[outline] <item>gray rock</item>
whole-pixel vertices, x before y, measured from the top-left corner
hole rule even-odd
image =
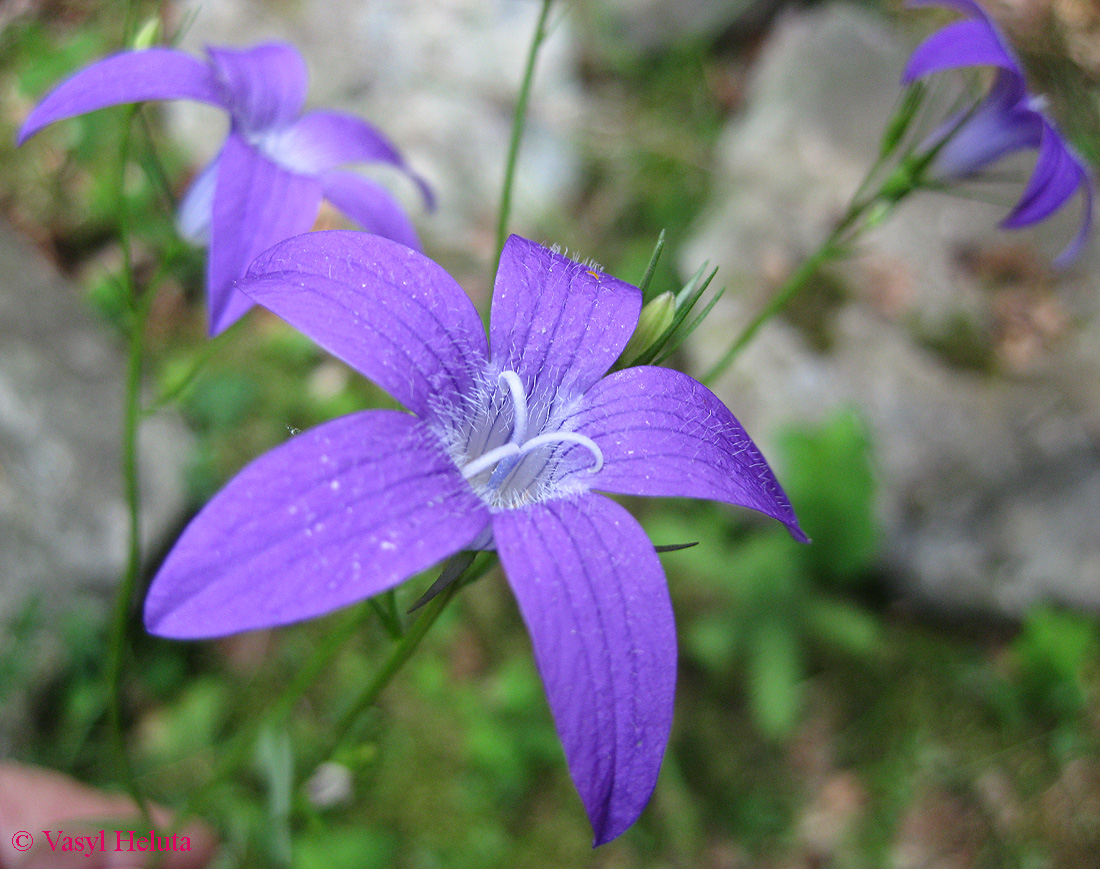
[[[689,39],[714,39],[737,22],[750,18],[759,19],[771,13],[781,0],[604,0],[597,4],[591,4],[591,13],[602,19],[602,28],[606,30],[608,39],[621,41],[645,50],[657,50]]]
[[[860,255],[831,271],[845,289],[832,310],[821,313],[812,337],[788,317],[771,322],[719,383],[718,390],[754,434],[766,435],[795,420],[819,420],[839,406],[857,406],[869,424],[880,476],[886,567],[901,595],[947,611],[1017,614],[1036,601],[1056,601],[1100,611],[1100,305],[1095,290],[1100,263],[1096,246],[1071,270],[1055,274],[1047,265],[1076,231],[1076,209],[1033,231],[1005,234],[996,225],[1023,186],[1015,184],[1000,207],[943,194],[926,194],[906,203],[860,245]],[[716,156],[720,174],[712,205],[682,257],[686,273],[708,258],[730,290],[695,342],[699,369],[705,369],[797,264],[814,251],[845,207],[877,153],[879,136],[900,95],[899,76],[909,49],[885,23],[854,7],[838,4],[785,18],[762,52],[745,113],[729,125]]]
[[[63,605],[77,596],[105,597],[116,586],[124,565],[127,546],[127,510],[121,493],[120,442],[124,357],[105,328],[85,308],[76,289],[57,274],[49,263],[6,225],[0,224],[0,397],[0,609],[0,623],[33,595],[52,605]],[[160,540],[183,511],[182,465],[190,442],[181,421],[165,413],[149,420],[142,431],[143,526],[146,545]]]

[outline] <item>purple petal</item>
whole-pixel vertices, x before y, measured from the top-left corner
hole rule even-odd
[[[189,524],[155,577],[145,603],[145,621],[150,633],[173,638],[202,638],[279,625],[316,616],[379,593],[466,546],[488,525],[488,513],[426,426],[409,414],[382,410],[348,415],[296,436],[248,465]]]
[[[1084,201],[1082,224],[1075,238],[1055,261],[1058,266],[1064,265],[1077,256],[1090,235],[1092,218],[1092,180],[1087,170],[1050,122],[1042,118],[1042,139],[1036,164],[1025,190],[1017,204],[1000,225],[1006,228],[1019,228],[1042,221],[1063,207],[1081,187]]]
[[[262,44],[243,50],[208,47],[207,52],[216,74],[224,89],[227,105],[240,130],[256,133],[283,128],[297,117],[304,104],[308,83],[308,73],[302,57],[291,44],[274,42]]]
[[[426,182],[410,171],[400,153],[386,137],[374,127],[357,117],[340,112],[320,110],[308,113],[270,142],[271,154],[290,168],[307,173],[321,173],[344,165],[356,163],[387,163],[405,171],[418,186],[428,208],[434,208],[434,197]]]
[[[990,21],[969,19],[950,24],[933,34],[918,46],[910,58],[902,77],[903,82],[910,82],[920,77],[944,70],[970,66],[988,65],[1002,68],[1015,81],[1017,98],[1023,95],[1025,88],[1023,73],[1017,60],[1006,46]]]
[[[663,570],[647,535],[625,509],[602,496],[587,496],[577,500],[555,500],[493,515],[493,530],[501,560],[532,640],[534,653],[571,773],[594,830],[596,846],[615,838],[637,819],[654,789],[672,720],[676,667],[675,626]]]
[[[349,231],[315,232],[284,242],[257,259],[239,288],[383,388],[412,411],[429,419],[473,394],[487,365],[486,337],[479,315],[465,293],[442,268],[418,252],[379,236]]]
[[[1043,119],[1026,101],[1018,98],[1016,83],[1002,73],[995,81],[988,95],[972,111],[950,117],[930,138],[930,143],[934,143],[946,136],[950,137],[936,154],[932,174],[941,179],[957,179],[974,175],[998,160],[1016,151],[1039,146],[1043,133]]]
[[[320,176],[324,198],[368,232],[383,236],[418,251],[421,247],[415,228],[399,202],[380,183],[353,173],[331,169]]]
[[[685,374],[666,368],[642,366],[619,371],[605,378],[587,392],[573,421],[574,430],[591,438],[602,451],[604,463],[589,485],[596,490],[632,495],[686,497],[716,500],[757,510],[784,523],[797,540],[806,541],[785,493],[761,453],[730,411],[710,390]]]
[[[1042,133],[1037,160],[1028,184],[1015,207],[1002,222],[1002,226],[1008,228],[1018,228],[1043,220],[1062,206],[1083,182],[1083,169],[1070,153],[1061,137],[1048,121],[1040,118]]]
[[[637,324],[642,297],[639,289],[585,264],[579,263],[513,234],[504,245],[496,277],[491,314],[490,339],[492,360],[504,369],[515,371],[526,384],[537,383],[550,394],[561,387],[580,393],[598,380],[618,357]]]
[[[20,144],[47,124],[112,105],[167,99],[189,99],[209,103],[224,108],[226,104],[220,88],[209,66],[184,53],[169,49],[154,48],[145,50],[126,52],[107,57],[80,71],[57,87],[40,102],[24,123],[17,140]]]
[[[177,223],[180,234],[187,240],[194,244],[204,246],[209,245],[214,199],[220,156],[213,159],[193,180],[180,202],[177,211]]]
[[[321,186],[317,179],[290,172],[261,154],[236,133],[231,133],[221,151],[214,199],[208,263],[208,286],[211,334],[217,334],[237,320],[251,305],[251,301],[233,288],[234,281],[242,277],[256,256],[282,240],[309,231],[316,219],[321,199]]]
[[[1077,258],[1092,235],[1094,184],[1091,174],[1087,170],[1083,170],[1083,178],[1082,189],[1083,195],[1082,218],[1081,225],[1075,237],[1062,253],[1053,261],[1053,265],[1058,268],[1065,267]]]

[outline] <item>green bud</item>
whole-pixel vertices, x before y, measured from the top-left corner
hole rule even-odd
[[[909,86],[903,98],[898,111],[888,124],[884,132],[880,149],[880,156],[885,157],[892,153],[899,145],[907,132],[923,100],[925,88],[921,82],[917,82]]]
[[[142,50],[150,48],[159,41],[160,33],[160,22],[159,18],[154,16],[148,19],[139,29],[131,41],[131,47],[135,50]]]
[[[663,336],[672,324],[676,313],[676,303],[675,294],[671,291],[665,291],[655,297],[642,308],[637,326],[619,358],[626,364],[639,357]]]

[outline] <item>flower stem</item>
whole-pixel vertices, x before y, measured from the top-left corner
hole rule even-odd
[[[396,598],[393,588],[386,592],[369,600],[370,605],[375,612],[383,626],[390,635],[391,640],[398,641],[404,636],[404,630],[396,604]]]
[[[239,320],[217,335],[205,341],[194,358],[186,372],[169,385],[154,399],[147,404],[142,412],[144,416],[152,416],[181,398],[195,383],[205,367],[212,359],[225,355],[227,348],[244,332],[238,327],[243,321]]]
[[[408,660],[450,601],[460,589],[483,576],[497,562],[494,557],[482,553],[463,573],[423,606],[416,619],[392,648],[386,661],[354,702],[346,709],[332,729],[324,748],[319,752],[314,762],[304,768],[311,771],[318,763],[332,757],[362,714],[373,705],[395,675]]]
[[[245,763],[262,729],[276,723],[286,716],[351,637],[377,609],[375,598],[361,603],[349,617],[326,635],[307,664],[300,670],[282,693],[245,729],[238,732],[220,754],[214,773],[203,787],[190,796],[176,815],[171,832],[179,832],[188,818],[202,811],[209,803],[216,788]],[[359,714],[374,703],[380,693],[407,660],[458,589],[483,575],[494,563],[494,558],[482,557],[480,561],[426,606],[420,616],[392,647],[389,658],[372,681],[341,718],[319,758],[329,757],[353,725]],[[391,609],[397,618],[396,601],[388,591],[382,595],[381,608]]]
[[[113,749],[126,789],[140,810],[145,822],[150,822],[149,810],[131,765],[125,743],[122,724],[122,675],[132,601],[141,565],[140,481],[138,451],[140,419],[140,388],[143,364],[145,323],[149,310],[152,290],[140,299],[133,278],[133,264],[129,238],[130,217],[125,198],[124,181],[129,154],[132,124],[137,110],[136,105],[129,112],[120,147],[118,186],[118,230],[123,259],[122,282],[129,303],[130,317],[128,340],[129,348],[124,395],[121,469],[127,510],[128,544],[125,568],[115,601],[110,628],[106,669],[109,726]]]
[[[186,820],[206,807],[214,790],[245,762],[262,728],[277,722],[288,714],[297,702],[356,631],[360,629],[373,612],[367,601],[355,608],[351,615],[324,636],[323,640],[305,666],[301,668],[279,696],[245,729],[238,731],[224,750],[219,753],[214,773],[204,786],[190,796],[176,816],[172,832],[180,830]]]
[[[862,232],[882,222],[900,202],[924,184],[923,174],[930,158],[922,157],[902,160],[892,173],[885,178],[875,193],[862,198],[858,191],[845,213],[816,251],[792,273],[759,313],[747,324],[723,355],[701,379],[704,384],[710,385],[725,372],[744,348],[750,343],[762,326],[782,311],[826,263],[841,256]],[[877,174],[882,164],[880,159],[868,175]],[[865,190],[865,181],[858,190]]]
[[[701,379],[704,384],[710,385],[728,368],[744,348],[750,343],[762,326],[784,309],[795,296],[826,262],[838,255],[841,249],[840,240],[843,231],[839,225],[812,256],[805,260],[772,297],[766,305],[742,331],[719,360]]]
[[[497,256],[493,260],[492,267],[495,268],[506,240],[511,208],[515,172],[526,119],[528,105],[538,53],[548,32],[547,23],[549,11],[553,0],[543,0],[527,59],[514,114],[503,182],[499,212],[496,239]]]

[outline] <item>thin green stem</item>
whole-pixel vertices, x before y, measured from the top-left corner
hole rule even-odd
[[[836,225],[818,249],[795,270],[763,308],[745,327],[723,355],[701,379],[704,384],[711,384],[727,369],[767,322],[781,312],[827,262],[843,254],[847,246],[865,229],[880,222],[892,208],[919,186],[921,177],[904,164],[883,182],[883,186],[875,193],[863,199],[854,199],[844,216]]]
[[[380,694],[413,653],[458,589],[459,583],[453,583],[424,607],[422,611],[398,642],[394,644],[386,661],[356,700],[344,713],[330,732],[327,742],[328,749],[323,756],[331,756],[363,712],[374,704]]]
[[[511,209],[515,173],[522,139],[538,53],[548,32],[547,23],[549,13],[553,0],[543,0],[527,59],[514,114],[503,182],[497,228],[497,254],[492,264],[495,269],[506,239]]]
[[[300,669],[285,690],[245,729],[238,732],[220,754],[213,774],[203,787],[191,795],[176,815],[172,832],[178,832],[186,820],[206,807],[215,789],[245,763],[261,729],[276,723],[288,715],[293,708],[347,641],[377,609],[375,598],[362,603],[352,615],[327,635],[305,667]],[[495,561],[491,557],[483,556],[465,575],[449,585],[447,589],[427,605],[413,624],[395,643],[385,664],[361,695],[348,709],[333,731],[321,758],[330,756],[363,711],[374,703],[380,693],[410,656],[458,589],[485,574]],[[382,596],[380,608],[397,616],[396,598],[387,593]]]
[[[207,806],[215,789],[245,763],[261,729],[279,721],[288,715],[299,700],[314,683],[321,673],[356,631],[360,629],[374,610],[365,601],[347,618],[334,629],[327,633],[307,664],[298,670],[295,676],[277,698],[266,706],[263,712],[253,720],[250,726],[237,732],[219,756],[213,774],[203,787],[192,794],[177,813],[173,830],[178,831],[187,819]]]
[[[154,133],[146,113],[139,113],[139,118],[142,130],[149,146],[146,151],[146,157],[142,162],[142,168],[159,195],[168,213],[175,213],[178,203],[174,190],[167,171],[156,150]]]
[[[495,558],[482,554],[461,576],[447,586],[420,609],[418,616],[402,637],[392,648],[386,661],[358,697],[344,712],[330,731],[324,747],[317,755],[316,761],[306,766],[306,771],[311,770],[320,762],[331,757],[339,747],[364,712],[376,703],[379,696],[410,657],[451,600],[460,589],[483,576],[495,563]]]
[[[781,312],[827,262],[843,254],[847,246],[863,231],[880,223],[900,201],[927,184],[926,173],[936,155],[953,133],[947,135],[935,146],[925,151],[908,151],[899,157],[898,153],[913,127],[916,115],[927,103],[924,86],[914,85],[902,96],[893,120],[885,132],[878,156],[856,190],[844,215],[821,245],[784,283],[765,306],[741,332],[722,356],[702,378],[703,383],[710,384],[726,371],[743,349],[748,345],[765,323]],[[880,174],[890,162],[896,160],[896,165],[884,179]],[[967,118],[964,114],[957,123],[956,130]],[[866,193],[874,184],[876,192]]]
[[[140,387],[143,365],[145,324],[152,294],[139,298],[133,279],[132,256],[129,239],[130,217],[125,197],[124,181],[129,154],[131,131],[137,106],[129,111],[120,147],[118,187],[118,231],[123,260],[122,280],[130,307],[129,346],[124,396],[121,466],[128,521],[128,543],[126,565],[115,601],[110,629],[106,667],[109,727],[113,750],[127,790],[142,813],[144,822],[150,821],[149,810],[131,765],[125,743],[122,722],[122,674],[127,645],[128,626],[134,592],[138,580],[141,562],[140,481],[138,453],[138,441],[140,422]]]
[[[712,384],[732,363],[744,348],[750,343],[762,326],[784,309],[794,297],[816,273],[818,269],[838,253],[838,240],[841,232],[837,228],[809,259],[804,261],[756,316],[742,331],[720,359],[701,379],[704,384]]]
[[[392,589],[382,595],[370,599],[369,603],[393,641],[398,641],[404,636],[404,629],[397,611],[395,597]]]
[[[205,341],[189,369],[174,383],[166,387],[143,411],[144,416],[153,415],[180,398],[195,382],[209,361],[224,354],[227,347],[243,333],[239,326],[242,321],[238,320],[232,326],[215,336]]]

